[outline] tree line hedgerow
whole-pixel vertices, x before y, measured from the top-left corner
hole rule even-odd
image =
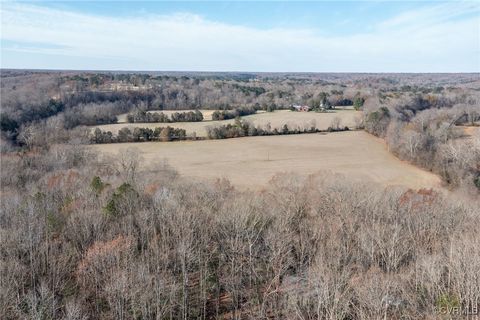
[[[168,126],[166,127],[158,127],[154,129],[136,127],[132,130],[127,127],[120,129],[116,135],[109,131],[103,131],[98,128],[96,128],[91,136],[90,141],[93,143],[117,143],[136,142],[159,141],[164,141],[162,142],[171,141],[184,140],[188,139],[185,129],[173,128]]]
[[[187,135],[186,130],[167,126],[169,127],[158,127],[154,129],[137,127],[131,129],[127,127],[120,129],[116,135],[110,131],[106,131],[96,128],[90,138],[90,142],[95,144],[108,143],[143,142],[156,141],[160,141],[164,142],[168,141],[189,140],[200,140],[204,138],[193,135]],[[326,130],[320,130],[314,126],[307,128],[289,128],[287,124],[283,125],[280,129],[268,127],[257,127],[248,121],[237,118],[234,124],[219,125],[207,126],[207,139],[223,139],[252,136],[264,136],[294,134],[328,132],[346,131],[350,130],[347,126],[343,127],[333,124]]]
[[[231,124],[211,126],[207,127],[207,135],[209,139],[221,139],[242,137],[251,136],[260,136],[281,135],[292,134],[311,133],[324,132],[349,131],[349,127],[341,127],[338,125],[333,124],[326,130],[321,130],[313,126],[301,129],[299,128],[289,128],[287,124],[283,125],[280,129],[276,128],[272,129],[270,125],[263,127],[256,126],[252,123],[246,120],[241,120],[240,118],[236,118],[235,122]]]
[[[132,123],[159,123],[182,122],[200,122],[204,120],[203,114],[199,110],[184,112],[174,112],[169,116],[162,112],[149,112],[142,110],[140,110],[133,113],[127,114],[127,122]]]
[[[233,110],[218,110],[213,112],[212,116],[212,120],[216,121],[221,120],[223,120],[234,119],[234,118],[248,115],[255,114],[257,111],[255,107],[240,107]]]

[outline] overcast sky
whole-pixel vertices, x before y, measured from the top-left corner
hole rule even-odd
[[[5,2],[1,1],[1,68],[134,70],[224,71],[353,72],[480,72],[480,2],[397,2],[361,1],[339,2],[171,2],[40,2]]]

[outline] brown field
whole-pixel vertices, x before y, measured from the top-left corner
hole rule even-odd
[[[472,136],[479,135],[480,133],[480,124],[476,126],[462,126],[463,131],[466,136]]]
[[[257,188],[266,184],[278,172],[293,172],[301,174],[311,174],[321,171],[327,171],[344,174],[353,179],[369,179],[387,185],[400,185],[416,188],[440,187],[440,177],[399,160],[389,153],[381,139],[376,138],[362,131],[350,132],[260,137],[252,137],[222,140],[189,141],[164,143],[157,142],[95,145],[91,148],[111,154],[130,147],[137,148],[142,156],[144,169],[159,169],[166,161],[182,175],[197,179],[206,179],[227,178],[235,185],[242,188],[249,187]]]
[[[273,112],[260,112],[256,114],[242,117],[244,119],[252,122],[257,126],[265,126],[270,123],[272,129],[275,128],[279,129],[286,124],[291,128],[297,127],[301,128],[314,126],[322,130],[327,129],[331,124],[333,119],[337,117],[341,119],[341,125],[353,128],[356,123],[355,119],[361,117],[361,113],[349,108],[345,109],[322,113],[310,112],[293,112],[289,110],[280,110]],[[219,125],[233,123],[235,119],[216,121],[209,120],[198,122],[158,123],[121,123],[96,126],[103,130],[115,133],[122,128],[127,127],[131,128],[138,127],[150,128],[163,127],[167,125],[172,127],[186,129],[187,135],[191,135],[195,132],[198,137],[205,137],[207,133],[206,127],[214,125]],[[211,118],[212,110],[203,110],[206,119]],[[168,111],[171,113],[176,111]]]

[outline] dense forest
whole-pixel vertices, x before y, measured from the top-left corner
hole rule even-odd
[[[478,74],[324,74],[184,73],[60,72],[1,70],[0,314],[0,319],[271,319],[434,319],[445,310],[456,308],[473,311],[480,309],[480,234],[478,230],[480,199],[480,137],[465,130],[480,126],[480,79]],[[369,181],[357,182],[346,176],[323,172],[308,177],[285,173],[276,175],[261,192],[238,190],[226,180],[207,182],[183,178],[161,159],[141,170],[142,158],[135,149],[120,149],[115,156],[93,153],[89,143],[164,141],[186,140],[190,133],[172,126],[175,121],[200,121],[201,113],[187,110],[211,109],[221,119],[237,118],[233,123],[210,128],[208,134],[211,139],[277,134],[314,133],[314,127],[297,133],[287,126],[277,131],[256,127],[240,117],[262,110],[288,109],[293,105],[307,105],[313,108],[352,105],[364,115],[357,127],[383,139],[394,156],[442,176],[446,192],[381,186]],[[93,126],[116,122],[119,114],[130,114],[139,127],[121,129],[114,135]],[[163,110],[176,110],[175,116],[163,116],[162,121],[147,121]],[[155,129],[144,128],[140,122],[166,122]],[[348,129],[332,126],[331,131]]]
[[[58,146],[45,153],[10,155],[2,160],[1,272],[0,311],[3,319],[68,319],[237,318],[253,319],[266,318],[304,319],[325,318],[357,319],[388,318],[428,318],[447,308],[462,306],[464,310],[476,308],[480,297],[478,271],[480,267],[478,220],[478,203],[449,198],[430,190],[385,189],[374,184],[353,182],[346,177],[324,173],[307,178],[293,175],[277,175],[263,193],[237,191],[228,182],[196,183],[181,178],[165,164],[148,173],[139,172],[139,158],[135,150],[122,151],[115,159],[100,157],[79,146]]]
[[[470,189],[480,189],[480,149],[477,142],[464,139],[464,132],[461,128],[465,125],[478,126],[480,118],[480,98],[477,92],[470,95],[465,94],[451,96],[431,95],[396,98],[377,102],[377,106],[372,106],[364,111],[365,115],[364,127],[367,131],[385,139],[391,151],[400,158],[437,173],[448,183],[457,187],[461,186]]]

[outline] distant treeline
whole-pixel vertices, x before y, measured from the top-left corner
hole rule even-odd
[[[140,110],[133,113],[127,115],[127,122],[132,123],[159,123],[182,122],[199,122],[203,121],[203,114],[199,110],[186,112],[176,112],[171,114],[170,117],[166,114],[162,112],[158,113],[154,112],[149,112]]]

